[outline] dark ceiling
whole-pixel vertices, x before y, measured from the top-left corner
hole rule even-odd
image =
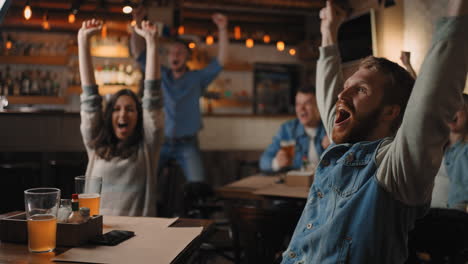
[[[204,37],[210,32],[216,32],[215,26],[211,20],[211,15],[216,12],[222,12],[229,17],[230,38],[234,39],[233,30],[234,26],[240,26],[242,33],[242,41],[249,37],[260,40],[265,33],[271,36],[272,43],[280,39],[289,44],[297,44],[307,40],[312,40],[317,38],[319,34],[319,23],[318,12],[325,4],[325,0],[130,0],[133,6],[143,5],[148,8],[155,7],[164,7],[172,13],[172,31],[179,25],[184,25],[185,33]],[[13,0],[6,17],[1,25],[0,29],[8,31],[43,31],[41,25],[45,13],[48,17],[51,32],[66,32],[73,33],[77,31],[84,19],[97,18],[105,20],[110,34],[128,34],[128,26],[132,19],[131,15],[122,13],[123,0],[29,0],[33,13],[32,19],[26,21],[23,16],[23,10],[27,0]],[[367,12],[370,8],[385,2],[393,2],[393,0],[334,0],[352,13]],[[71,24],[67,21],[71,8],[79,8],[75,23]]]
[[[186,34],[191,34],[203,37],[210,32],[217,32],[210,16],[215,12],[221,12],[229,16],[229,22],[232,39],[234,26],[240,26],[242,30],[242,38],[252,37],[259,39],[267,32],[273,40],[280,38],[291,44],[298,43],[318,32],[318,11],[325,5],[325,0],[145,0],[131,0],[133,6],[143,5],[147,7],[170,7],[174,15],[173,25],[184,25]],[[42,31],[41,25],[44,14],[47,14],[51,28],[50,32],[76,32],[84,19],[97,18],[106,20],[109,32],[125,34],[133,16],[122,13],[123,0],[117,0],[29,0],[33,11],[32,19],[26,21],[23,16],[23,9],[27,0],[13,0],[6,17],[0,28],[10,31],[14,30],[37,31]],[[72,7],[79,7],[75,23],[71,24],[66,21]]]

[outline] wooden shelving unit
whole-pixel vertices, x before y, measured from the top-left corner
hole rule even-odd
[[[230,62],[232,63],[228,63],[222,68],[227,71],[252,71],[253,69],[253,65],[249,63],[235,62]]]
[[[68,56],[12,56],[6,55],[8,56],[0,56],[0,63],[3,64],[26,64],[47,65],[55,65],[60,66],[67,65],[68,63]]]
[[[66,98],[64,97],[52,96],[9,96],[7,97],[9,104],[66,104]]]
[[[138,93],[138,85],[133,85],[129,86],[125,85],[101,85],[103,86],[99,86],[99,94],[102,95],[113,94],[122,89],[129,89],[136,93]],[[69,86],[67,90],[67,94],[81,94],[82,90],[81,86],[77,85],[73,85],[75,86]]]

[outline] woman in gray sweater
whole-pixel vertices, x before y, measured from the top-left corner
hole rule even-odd
[[[157,50],[158,34],[155,26],[144,20],[135,31],[145,39],[148,48],[147,57],[147,66],[145,72],[144,92],[142,103],[131,90],[122,90],[113,95],[103,112],[102,107],[102,99],[98,92],[91,59],[89,38],[101,30],[103,21],[93,20],[84,21],[78,34],[79,68],[83,92],[81,96],[81,124],[80,128],[89,159],[86,177],[102,177],[102,185],[100,214],[105,215],[140,216],[156,216],[156,179],[160,148],[163,140],[163,132],[164,116],[162,108],[162,96],[160,88],[160,68]]]

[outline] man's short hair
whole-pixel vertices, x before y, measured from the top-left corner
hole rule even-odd
[[[174,38],[171,44],[173,45],[176,44],[180,44],[184,46],[188,52],[189,55],[191,55],[192,51],[189,47],[189,42],[183,39],[179,38]]]
[[[298,94],[300,92],[306,94],[311,94],[315,95],[316,91],[315,87],[311,85],[303,85],[302,87],[301,85],[297,91]]]
[[[394,121],[391,127],[391,131],[395,134],[401,124],[406,107],[414,85],[415,79],[403,68],[396,63],[393,62],[384,58],[380,58],[372,56],[368,56],[360,62],[359,68],[369,69],[383,74],[387,78],[384,88],[383,99],[382,101],[383,105],[396,105],[400,106],[400,112],[398,116]]]

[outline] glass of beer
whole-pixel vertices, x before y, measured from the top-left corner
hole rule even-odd
[[[51,252],[55,249],[56,245],[57,215],[60,199],[60,190],[55,188],[35,188],[24,191],[28,234],[28,244],[30,252],[39,253]]]
[[[281,150],[285,151],[291,164],[288,165],[292,165],[293,159],[294,159],[295,147],[295,140],[281,140],[280,143]]]
[[[102,177],[94,177],[76,176],[75,179],[75,190],[78,195],[79,201],[79,207],[88,207],[90,210],[90,214],[91,216],[95,215],[99,215],[100,201],[101,192],[102,186]]]

